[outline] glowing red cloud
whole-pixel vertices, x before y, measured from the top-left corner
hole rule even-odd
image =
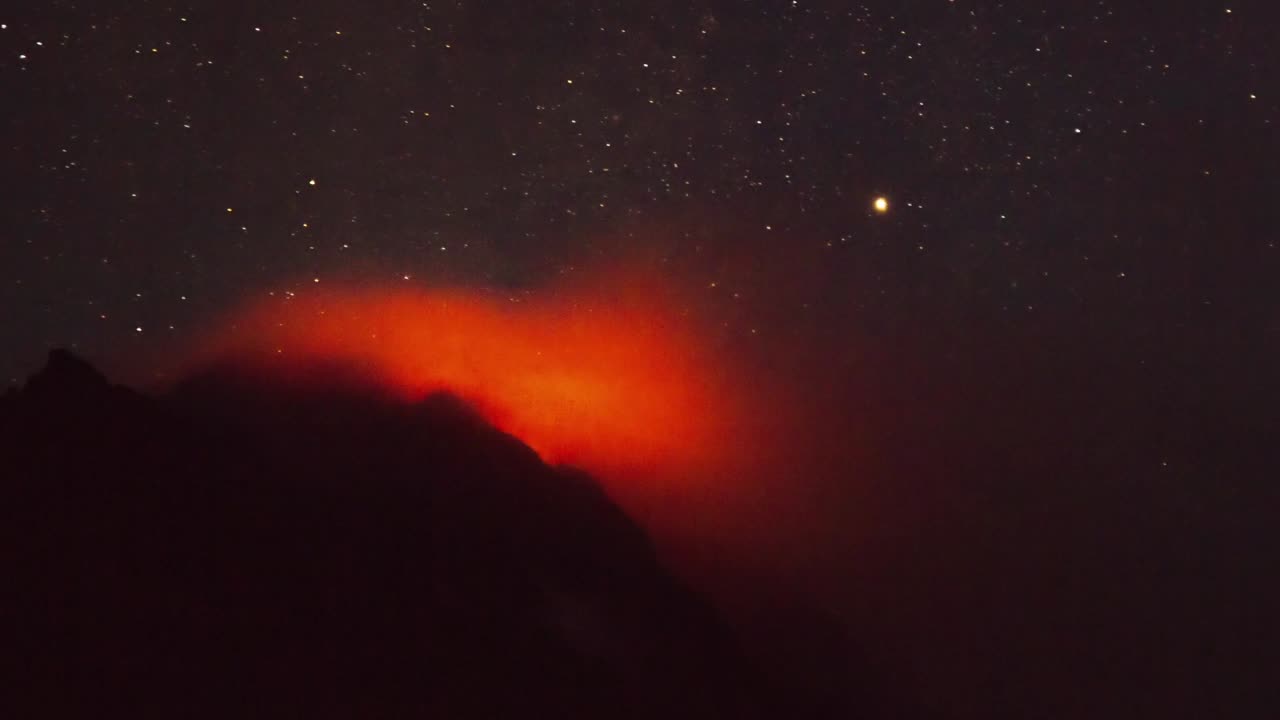
[[[490,422],[525,441],[549,462],[565,462],[610,477],[679,467],[682,475],[696,478],[727,456],[727,421],[735,413],[722,369],[710,356],[679,306],[663,301],[664,293],[623,283],[623,291],[592,293],[564,292],[532,303],[490,293],[458,290],[313,289],[246,308],[202,353],[244,359],[275,357],[283,368],[292,360],[326,359],[355,365],[409,400],[446,389],[471,402]]]
[[[592,274],[579,285],[551,288],[516,297],[475,289],[410,289],[405,285],[307,285],[296,293],[263,295],[223,319],[165,375],[179,378],[207,364],[260,367],[277,379],[301,384],[342,382],[348,369],[410,402],[442,389],[468,400],[490,423],[528,443],[546,462],[571,464],[592,473],[632,517],[644,524],[669,558],[697,575],[706,541],[741,547],[737,562],[781,564],[786,553],[804,563],[813,544],[805,539],[828,528],[821,495],[825,483],[847,483],[846,455],[831,450],[850,446],[853,440],[821,423],[829,374],[786,375],[794,343],[746,343],[726,332],[710,332],[699,312],[714,312],[703,294],[651,277]]]

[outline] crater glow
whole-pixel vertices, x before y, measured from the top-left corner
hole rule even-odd
[[[350,288],[310,284],[305,290],[255,304],[236,314],[200,353],[203,360],[228,358],[265,364],[285,373],[318,359],[349,364],[411,401],[443,389],[469,400],[494,425],[524,440],[549,462],[565,462],[611,476],[674,467],[696,476],[727,452],[724,426],[735,410],[725,368],[715,362],[681,309],[658,293],[620,285],[611,293],[550,293],[542,299],[471,290],[425,290]]]

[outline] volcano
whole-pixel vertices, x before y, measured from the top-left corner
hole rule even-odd
[[[65,351],[53,351],[45,368],[0,399],[0,522],[11,629],[8,656],[19,661],[8,675],[20,701],[44,716],[291,717],[759,717],[774,703],[712,607],[663,568],[644,533],[582,472],[547,465],[520,440],[497,430],[457,398],[439,393],[413,403],[388,395],[335,367],[312,367],[303,382],[230,366],[209,369],[156,396],[113,385],[90,365]]]

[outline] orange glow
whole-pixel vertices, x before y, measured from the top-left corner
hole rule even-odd
[[[621,282],[605,293],[552,292],[547,299],[512,298],[492,293],[458,290],[388,290],[316,286],[246,308],[201,354],[206,360],[218,357],[267,362],[282,370],[317,358],[348,363],[368,373],[410,401],[445,389],[467,399],[493,424],[525,441],[549,462],[571,464],[613,479],[640,471],[656,479],[678,468],[681,476],[698,477],[727,454],[726,422],[733,414],[722,367],[713,361],[682,311],[661,292]]]
[[[376,285],[302,279],[287,292],[263,293],[226,315],[163,369],[165,378],[183,378],[209,365],[262,371],[266,379],[298,385],[345,384],[357,389],[367,379],[409,403],[441,389],[462,397],[493,425],[530,445],[547,463],[572,465],[591,473],[615,502],[648,530],[670,562],[697,571],[705,547],[739,547],[741,562],[769,562],[787,553],[807,558],[806,538],[831,526],[818,493],[833,483],[847,484],[850,437],[821,420],[831,411],[826,395],[837,379],[805,361],[805,374],[789,374],[794,338],[731,334],[703,290],[640,270],[577,274],[578,281],[516,295],[472,288],[413,288],[402,280]]]

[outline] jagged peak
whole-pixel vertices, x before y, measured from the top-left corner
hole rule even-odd
[[[105,390],[111,387],[107,377],[91,364],[66,348],[53,348],[49,353],[45,366],[29,378],[24,386],[24,392],[39,394],[70,394]]]

